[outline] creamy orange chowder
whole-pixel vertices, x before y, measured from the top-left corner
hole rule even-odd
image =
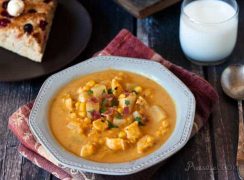
[[[58,142],[67,150],[83,158],[98,162],[124,162],[133,160],[144,156],[154,151],[164,144],[174,130],[176,118],[176,111],[174,102],[166,91],[160,85],[146,77],[126,71],[108,70],[99,72],[80,77],[66,85],[58,92],[50,104],[49,119],[51,129]]]

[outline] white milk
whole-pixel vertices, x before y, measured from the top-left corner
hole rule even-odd
[[[185,14],[182,11],[180,22],[180,38],[181,46],[184,52],[189,58],[197,61],[208,62],[221,60],[230,55],[234,48],[236,41],[237,35],[238,21],[238,17],[231,18],[236,14],[236,10],[230,5],[222,1],[218,0],[197,0],[199,1],[194,1],[185,6],[183,10]]]

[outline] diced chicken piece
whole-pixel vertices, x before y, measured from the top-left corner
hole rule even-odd
[[[127,97],[123,97],[122,95],[122,99],[120,95],[119,102],[119,106],[122,108],[128,107],[130,112],[132,111],[137,97],[135,93],[130,93]]]
[[[122,86],[119,82],[117,77],[116,77],[112,79],[111,83],[112,93],[116,96],[117,96],[123,92],[123,87]]]
[[[149,114],[154,121],[157,122],[158,122],[167,118],[167,114],[166,113],[160,106],[155,105],[149,108]]]
[[[82,133],[83,131],[81,127],[79,122],[73,121],[72,121],[68,123],[66,127],[72,130],[76,133]]]
[[[126,122],[125,119],[121,118],[114,117],[113,120],[113,124],[117,126],[121,126],[122,125]]]
[[[103,131],[108,128],[108,124],[104,121],[103,121],[100,119],[93,121],[92,126],[93,124],[93,128],[99,131]]]
[[[100,105],[99,102],[88,101],[86,104],[86,110],[88,118],[92,119],[92,113],[95,112],[99,112]]]
[[[92,88],[91,89],[92,93],[93,91],[93,96],[97,98],[101,97],[103,93],[107,93],[107,90],[105,85],[96,85]]]
[[[128,139],[132,142],[135,142],[141,135],[140,128],[139,130],[138,122],[134,121],[136,122],[134,122],[128,126],[124,129],[126,133],[127,139]]]
[[[136,101],[136,103],[137,105],[145,107],[149,105],[148,104],[146,100],[141,96],[139,96]]]
[[[87,101],[90,97],[88,93],[87,92],[82,90],[82,92],[81,90],[78,96],[78,100],[81,102],[87,102]]]
[[[80,152],[80,156],[83,157],[87,157],[93,155],[95,152],[95,146],[92,144],[87,144],[83,146],[82,147]]]
[[[63,100],[66,108],[70,111],[74,110],[73,109],[73,101],[71,97],[66,97],[68,98],[64,98]]]
[[[137,143],[137,151],[138,153],[142,153],[144,152],[149,148],[153,146],[155,142],[155,140],[152,136],[148,135],[146,135],[142,137]]]
[[[106,138],[106,144],[108,148],[115,151],[120,150],[124,150],[125,148],[125,141],[123,139],[119,138]]]

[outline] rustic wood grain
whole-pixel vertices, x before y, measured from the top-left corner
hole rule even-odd
[[[237,157],[237,166],[242,167],[240,166],[244,165],[244,130],[243,109],[242,100],[239,100],[238,103],[239,119],[239,133],[238,140]]]
[[[122,28],[126,28],[132,32],[134,31],[134,18],[128,14],[125,10],[120,7],[115,3],[111,0],[106,1],[96,0],[89,1],[85,0],[80,0],[80,1],[88,11],[91,17],[93,24],[93,30],[90,42],[84,53],[79,57],[75,63],[85,59],[85,58],[89,58],[95,54],[93,53],[95,53],[103,49],[117,34]]]
[[[219,94],[220,98],[218,103],[212,115],[211,122],[213,138],[214,138],[212,142],[214,143],[215,149],[214,151],[216,163],[219,168],[218,174],[218,179],[238,179],[236,168],[236,154],[237,150],[238,130],[238,114],[237,101],[231,99],[224,94],[221,88],[220,81],[220,77],[223,70],[230,64],[239,63],[243,63],[243,48],[244,48],[243,44],[244,32],[243,34],[244,26],[244,21],[243,19],[244,13],[240,10],[239,27],[239,32],[237,44],[235,49],[233,53],[227,60],[227,62],[222,65],[208,68],[206,70],[207,75],[210,82],[217,90]],[[238,1],[240,9],[244,8],[244,1]]]
[[[181,0],[142,0],[144,1],[138,0],[114,0],[123,7],[129,12],[133,15],[138,18],[143,18],[153,14],[154,13],[164,9],[180,1]]]
[[[0,118],[1,122],[0,129],[0,136],[1,146],[0,157],[2,158],[1,163],[0,175],[0,179],[13,180],[22,179],[22,173],[25,168],[23,168],[23,158],[18,154],[17,150],[18,142],[12,134],[7,128],[7,122],[8,118],[14,110],[15,110],[20,106],[33,99],[36,95],[42,81],[35,81],[39,83],[26,82],[14,83],[0,83],[0,95],[1,93],[0,100],[1,104],[0,105]],[[39,174],[43,173],[49,176],[44,170],[42,170],[35,166],[30,169],[25,169],[30,172],[39,171]],[[32,173],[33,179],[36,179],[40,176],[36,176]]]

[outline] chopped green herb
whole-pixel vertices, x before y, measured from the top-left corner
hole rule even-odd
[[[144,124],[143,125],[141,117],[137,117],[133,120],[137,121],[140,126],[143,126]]]
[[[106,108],[104,107],[103,106],[100,110],[100,113],[105,113],[106,112]]]
[[[108,121],[107,120],[108,124],[108,128],[110,129],[114,128],[118,128],[118,126],[114,125],[112,122]]]
[[[129,100],[125,100],[125,103],[127,106],[130,105],[130,101]]]
[[[115,117],[118,119],[122,119],[122,116],[119,112]]]
[[[103,94],[107,93],[106,92],[105,88],[102,93]]]
[[[118,106],[118,100],[114,99],[113,99],[111,103],[112,108],[114,106]]]
[[[93,91],[92,90],[88,90],[88,94],[91,95],[93,94]]]
[[[108,89],[108,94],[112,94],[113,93],[112,89]]]

